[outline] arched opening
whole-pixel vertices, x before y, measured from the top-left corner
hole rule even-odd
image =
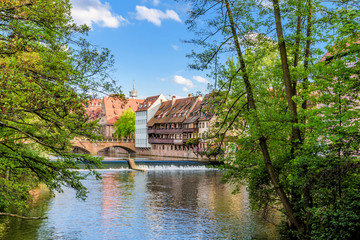
[[[90,152],[84,148],[76,146],[75,145],[72,152],[75,153],[86,154],[90,154]]]
[[[117,156],[122,155],[126,156],[130,153],[134,153],[136,152],[131,149],[123,146],[112,146],[110,147],[106,147],[97,152],[97,155],[102,156]]]

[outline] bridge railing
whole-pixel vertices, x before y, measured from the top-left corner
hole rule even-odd
[[[115,142],[130,143],[135,142],[135,139],[120,139],[110,138],[108,139],[100,139],[95,141],[90,139],[78,139],[78,141],[87,141],[91,142],[89,141],[96,142]]]

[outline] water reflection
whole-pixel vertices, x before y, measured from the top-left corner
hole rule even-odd
[[[38,229],[43,225],[43,220],[25,220],[17,218],[2,216],[0,219],[0,239],[7,239],[11,240],[15,239],[28,240],[38,239]],[[34,202],[30,204],[30,209],[27,216],[45,216],[50,207],[49,203],[50,197],[50,193],[47,191],[38,191]]]
[[[69,188],[49,201],[39,202],[37,209],[41,209],[50,218],[40,221],[27,221],[19,220],[18,226],[13,225],[4,239],[273,239],[277,236],[273,227],[259,221],[250,211],[246,191],[236,195],[231,194],[232,190],[230,186],[221,183],[221,172],[214,170],[179,171],[152,171],[144,172],[106,170],[102,172],[103,178],[101,182],[91,178],[84,181],[85,186],[91,191],[86,201],[81,201],[74,199],[75,193]]]

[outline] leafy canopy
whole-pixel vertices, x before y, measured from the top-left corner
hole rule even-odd
[[[232,128],[237,132],[235,143],[240,147],[235,156],[228,156],[223,159],[224,178],[231,183],[247,185],[252,207],[257,210],[263,210],[264,214],[271,213],[271,208],[282,211],[291,224],[285,224],[285,234],[293,238],[306,239],[357,239],[360,232],[359,184],[360,168],[359,87],[360,47],[359,40],[360,6],[358,1],[331,1],[331,3],[315,0],[278,1],[236,0],[196,0],[191,2],[188,22],[189,29],[197,33],[197,38],[189,41],[199,46],[199,52],[194,52],[190,55],[195,60],[190,66],[196,69],[212,69],[216,82],[214,91],[217,95],[216,117],[223,122],[217,130],[219,137]],[[327,45],[326,49],[330,53],[327,60],[319,62],[324,53],[318,49],[318,45]]]
[[[116,121],[114,125],[115,129],[114,136],[119,138],[130,137],[135,133],[135,112],[129,106],[129,108],[125,110],[120,118]]]
[[[66,185],[75,189],[78,197],[85,198],[87,189],[80,182],[85,176],[79,172],[71,170],[78,168],[77,162],[84,163],[90,174],[98,174],[92,169],[100,167],[101,162],[99,158],[86,155],[76,155],[72,153],[71,140],[78,137],[85,137],[91,139],[98,139],[96,134],[98,127],[96,123],[89,121],[84,108],[93,90],[102,91],[112,90],[119,92],[118,88],[110,88],[113,83],[108,81],[108,73],[113,63],[113,57],[107,49],[97,49],[80,36],[85,34],[90,29],[86,26],[78,26],[73,23],[70,13],[71,7],[69,0],[2,0],[0,4],[0,183],[0,211],[15,212],[20,212],[26,208],[26,203],[29,196],[28,191],[39,183],[45,183],[51,190],[62,191],[62,186]]]

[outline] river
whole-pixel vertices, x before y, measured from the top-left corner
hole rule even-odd
[[[222,184],[221,179],[222,173],[215,169],[209,169],[202,163],[187,161],[164,161],[151,164],[145,159],[135,159],[139,168],[146,168],[147,172],[140,172],[129,170],[124,162],[114,158],[106,158],[107,169],[99,170],[103,179],[99,181],[90,176],[82,182],[89,190],[88,198],[84,201],[76,199],[73,190],[65,188],[63,193],[56,193],[55,197],[51,197],[45,192],[40,195],[29,215],[34,216],[47,216],[49,219],[37,220],[24,220],[8,217],[0,217],[0,239],[28,240],[33,239],[69,239],[73,240],[94,239],[277,239],[278,237],[274,226],[261,220],[259,216],[250,210],[248,196],[244,188],[236,195],[232,194],[233,188],[228,184]]]

